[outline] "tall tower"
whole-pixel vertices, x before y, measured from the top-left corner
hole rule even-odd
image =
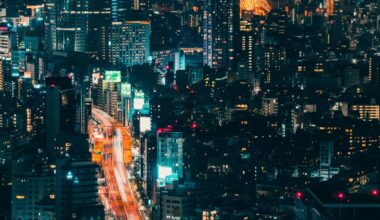
[[[235,61],[237,39],[238,39],[237,35],[239,28],[239,0],[223,0],[219,1],[209,0],[204,1],[203,45],[203,63],[211,68],[220,69],[230,69]]]
[[[56,149],[52,149],[55,147],[55,139],[58,134],[62,133],[69,134],[74,132],[76,112],[75,105],[76,105],[75,98],[75,90],[71,83],[71,79],[64,77],[51,77],[46,79],[46,104],[45,108],[46,116],[46,144],[49,149],[50,153],[54,154],[59,153]]]
[[[85,48],[87,27],[88,19],[89,4],[88,0],[70,0],[66,1],[52,0],[48,0],[46,5],[47,17],[48,15],[47,22],[48,31],[47,36],[47,41],[48,49],[53,50],[61,50],[72,51],[85,52]]]
[[[377,87],[380,87],[380,52],[375,52],[375,53],[370,55],[369,57],[368,68],[368,78],[371,83],[372,84]]]

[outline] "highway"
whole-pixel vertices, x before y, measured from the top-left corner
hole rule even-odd
[[[90,136],[90,141],[101,146],[103,149],[96,151],[101,151],[101,157],[96,160],[93,158],[102,168],[104,175],[104,185],[101,184],[99,188],[99,196],[105,207],[105,211],[112,216],[107,219],[128,220],[137,220],[146,219],[140,210],[142,209],[136,200],[135,195],[136,194],[134,185],[130,181],[128,168],[132,162],[132,139],[129,127],[125,127],[100,109],[93,107],[92,112],[93,121],[91,121],[89,126]],[[101,135],[98,133],[104,133]]]

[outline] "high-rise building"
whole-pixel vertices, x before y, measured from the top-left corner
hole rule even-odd
[[[101,58],[105,50],[107,27],[109,26],[110,16],[111,12],[109,8],[109,1],[97,0],[70,0],[66,1],[48,0],[45,5],[47,13],[46,24],[47,29],[45,39],[46,37],[46,47],[50,50],[62,50],[69,51],[86,52],[92,54],[96,54]]]
[[[348,67],[344,69],[343,74],[343,86],[346,86],[344,87],[349,88],[356,85],[360,84],[360,70],[361,69],[357,68]]]
[[[47,78],[46,81],[47,90],[46,93],[46,144],[50,149],[54,147],[54,141],[59,133],[64,133],[68,134],[73,133],[75,125],[75,111],[75,92],[74,88],[71,83],[71,79],[60,77],[56,78]],[[60,153],[59,151],[54,153]]]
[[[6,17],[17,17],[21,14],[22,14],[23,9],[25,9],[24,1],[20,0],[7,0],[5,1],[6,11]]]
[[[334,12],[332,16],[329,16],[328,29],[328,43],[331,47],[332,48],[339,48],[344,42],[346,37],[344,33],[346,33],[347,29],[347,27],[345,23],[343,14],[338,10],[339,8],[337,4],[333,7],[335,8]]]
[[[55,217],[54,213],[55,189],[55,176],[52,174],[43,174],[31,172],[24,172],[15,174],[12,180],[12,219],[54,219]]]
[[[266,116],[273,115],[277,115],[278,113],[279,103],[278,98],[263,98],[262,103],[262,114]]]
[[[162,133],[159,128],[157,135],[157,157],[158,179],[160,186],[164,185],[178,179],[183,178],[183,144],[184,140],[181,132],[163,131]]]
[[[12,50],[16,49],[17,45],[16,33],[11,30],[10,29],[7,25],[8,24],[1,24],[0,27],[0,56],[3,57],[10,58]]]
[[[120,92],[121,88],[120,87],[120,83],[116,82],[111,82],[104,80],[102,80],[102,85],[98,95],[99,99],[102,99],[98,101],[100,101],[102,110],[106,112],[112,117],[116,119],[120,119],[118,118],[121,117],[121,112],[119,106],[120,101],[121,103],[121,96]]]
[[[81,98],[80,116],[80,123],[81,133],[83,134],[87,134],[87,127],[91,113],[92,99],[87,97],[85,97],[82,93]]]
[[[267,23],[266,25],[268,34],[272,34],[272,35],[280,37],[285,35],[287,19],[287,15],[285,12],[285,11],[278,9],[273,9],[268,15],[267,19]]]
[[[330,179],[333,175],[337,174],[338,170],[337,168],[332,167],[333,163],[334,153],[334,142],[332,141],[323,141],[321,142],[320,143],[320,160],[319,177],[323,179],[321,180],[326,180]]]
[[[147,62],[150,55],[150,21],[125,21],[123,22],[113,22],[109,45],[109,57],[110,61],[114,64],[120,64],[129,67],[136,65],[142,64]]]
[[[379,105],[375,103],[370,103],[372,104],[353,104],[351,110],[358,113],[358,118],[364,120],[380,120],[380,105]]]
[[[216,69],[233,69],[236,59],[236,46],[239,42],[238,38],[239,28],[239,1],[233,0],[223,0],[221,1],[208,0],[204,1],[203,30],[203,64]]]
[[[0,57],[0,91],[5,91],[9,90],[8,81],[10,77],[11,71],[11,63],[10,59],[4,57]]]
[[[265,47],[264,60],[264,83],[269,84],[278,84],[283,82],[285,77],[284,72],[284,67],[286,60],[286,52],[284,48],[282,47],[268,45],[268,46]]]
[[[57,162],[56,183],[56,220],[71,219],[82,219],[81,215],[87,215],[86,210],[93,213],[97,218],[101,216],[104,217],[104,213],[96,213],[99,209],[98,196],[98,166],[91,162],[71,162],[67,160],[60,160]],[[87,218],[91,220],[95,218]]]
[[[162,220],[179,219],[188,219],[186,218],[192,219],[189,215],[191,208],[190,210],[191,205],[191,201],[188,195],[184,193],[168,192],[164,192],[162,196],[161,197],[160,210],[161,216],[160,216]]]
[[[141,155],[142,153],[141,161],[141,174],[143,182],[142,185],[143,188],[145,193],[148,197],[148,198],[152,198],[154,193],[154,188],[156,180],[155,177],[157,148],[156,147],[156,138],[153,132],[148,132],[144,134],[143,135],[141,143]]]
[[[378,52],[371,55],[369,56],[368,63],[368,78],[371,84],[372,84],[378,87],[380,86],[380,52]]]
[[[240,33],[241,39],[240,57],[239,62],[239,79],[244,80],[252,84],[254,83],[254,61],[253,63],[254,55],[254,45],[255,33],[252,26],[252,23],[251,23],[247,21],[243,21],[242,20],[240,29],[241,35]]]
[[[133,0],[110,0],[111,8],[111,13],[112,21],[124,21],[127,17],[127,13],[133,6]]]

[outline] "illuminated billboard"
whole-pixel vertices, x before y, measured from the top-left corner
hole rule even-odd
[[[172,169],[171,167],[167,167],[158,165],[158,178],[163,180],[168,176],[172,175]]]
[[[135,94],[133,102],[133,105],[135,110],[139,110],[143,109],[144,103],[145,102],[144,97],[145,96],[143,92],[141,91],[136,91]]]
[[[178,174],[173,172],[171,167],[162,166],[158,165],[158,178],[157,180],[160,187],[164,187],[168,184],[172,184],[173,182],[178,180]]]
[[[132,88],[131,89],[131,84],[127,83],[122,83],[121,86],[121,96],[124,97],[131,96]]]
[[[144,132],[152,130],[151,129],[151,119],[152,118],[143,116],[141,117],[140,118],[140,132]]]
[[[105,71],[104,76],[104,81],[107,82],[116,83],[121,82],[121,71]]]

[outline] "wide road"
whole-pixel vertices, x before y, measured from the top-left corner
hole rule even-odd
[[[92,115],[94,120],[100,123],[97,127],[103,129],[103,135],[99,137],[99,135],[90,135],[90,137],[96,137],[97,142],[101,141],[103,144],[102,159],[100,165],[102,168],[105,178],[106,186],[106,190],[102,189],[100,196],[104,204],[109,204],[109,208],[116,219],[125,220],[138,220],[143,219],[137,202],[134,195],[135,195],[133,184],[129,181],[129,173],[127,168],[133,160],[124,152],[127,150],[131,151],[132,142],[129,128],[122,125],[103,111],[97,108],[92,108]]]

